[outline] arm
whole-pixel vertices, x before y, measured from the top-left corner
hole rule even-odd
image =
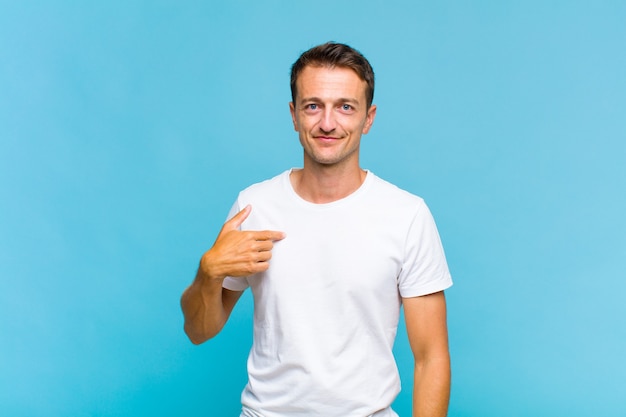
[[[218,334],[225,324],[234,306],[243,292],[232,291],[222,288],[222,280],[212,280],[202,272],[200,267],[194,281],[184,292],[181,298],[181,305],[184,316],[184,329],[191,342],[195,344],[200,344]]]
[[[273,242],[284,238],[284,233],[273,231],[238,231],[240,226],[250,213],[251,209],[249,205],[225,223],[214,244],[201,258],[199,269],[193,282],[184,292],[181,298],[181,305],[185,321],[184,328],[190,340],[195,344],[199,344],[213,337],[221,331],[242,292],[232,291],[222,288],[222,283],[227,276],[243,277],[267,270],[273,246]]]
[[[413,407],[413,417],[446,417],[450,393],[450,362],[446,318],[446,305],[443,291],[429,295],[403,299],[408,338],[415,359],[414,376]]]

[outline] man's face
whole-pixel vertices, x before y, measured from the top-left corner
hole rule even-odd
[[[295,130],[299,133],[299,137],[305,153],[305,165],[309,164],[329,166],[334,165],[359,166],[359,150],[361,135],[368,133],[376,114],[376,106],[372,105],[367,109],[366,94],[366,82],[360,79],[353,70],[346,68],[333,68],[306,66],[296,80],[297,94],[294,103],[289,103]]]

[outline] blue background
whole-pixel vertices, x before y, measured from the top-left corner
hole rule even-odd
[[[245,361],[251,341],[251,295],[245,295],[222,334],[202,346],[193,346],[184,335],[178,297],[192,279],[200,256],[211,245],[239,189],[301,163],[301,150],[289,118],[288,68],[302,51],[330,39],[345,42],[361,50],[371,61],[376,72],[378,117],[362,148],[362,166],[426,199],[437,221],[456,284],[448,293],[453,382],[450,416],[626,416],[626,304],[624,300],[626,261],[626,1],[486,1],[430,2],[418,1],[300,2],[28,1],[0,1],[0,414],[8,416],[238,416],[240,392],[246,380]],[[412,361],[402,325],[395,348],[405,386],[394,406],[402,416],[410,415]]]

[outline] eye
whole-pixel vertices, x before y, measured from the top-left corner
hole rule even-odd
[[[342,110],[345,111],[349,111],[353,110],[353,107],[351,105],[347,104],[343,104],[341,107]]]
[[[318,109],[318,105],[314,103],[309,103],[311,104],[306,105],[306,109],[311,110],[316,110]]]

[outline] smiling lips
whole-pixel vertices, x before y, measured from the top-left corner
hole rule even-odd
[[[332,142],[340,139],[342,138],[335,137],[325,136],[319,135],[321,136],[314,136],[314,139],[319,140],[323,142]]]

